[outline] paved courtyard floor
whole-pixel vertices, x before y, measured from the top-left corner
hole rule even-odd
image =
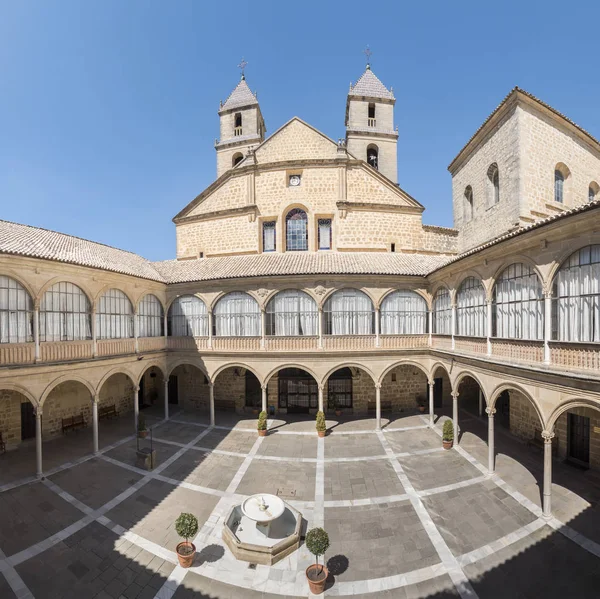
[[[600,596],[600,490],[594,477],[555,462],[553,491],[554,518],[542,519],[540,495],[542,456],[496,428],[497,466],[495,475],[487,476],[486,422],[470,414],[460,412],[460,445],[447,452],[441,448],[441,426],[446,416],[440,413],[432,430],[423,415],[402,415],[386,420],[382,432],[375,432],[373,418],[328,421],[330,432],[324,440],[316,437],[313,418],[272,419],[268,437],[257,437],[254,418],[217,413],[218,426],[210,427],[205,415],[178,412],[167,422],[149,414],[159,465],[150,472],[136,468],[132,418],[102,425],[99,455],[88,455],[90,441],[86,432],[44,445],[45,479],[37,480],[29,475],[36,456],[28,448],[0,456],[0,598],[206,599],[309,597],[304,571],[313,560],[305,546],[271,568],[236,561],[221,540],[222,521],[232,505],[257,492],[278,494],[304,514],[304,529],[322,525],[330,534],[331,546],[325,557],[331,574],[325,595],[372,599],[463,598],[588,598]],[[192,568],[184,571],[176,562],[174,521],[181,511],[195,513],[201,527],[195,543],[199,552]]]

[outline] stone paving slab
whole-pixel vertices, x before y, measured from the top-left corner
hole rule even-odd
[[[225,491],[243,462],[245,458],[190,450],[182,455],[164,470],[161,474],[170,478],[213,489]]]
[[[210,432],[197,443],[197,446],[213,450],[214,449],[239,453],[248,453],[256,441],[257,436],[257,432],[246,432],[232,431],[220,429],[215,429]]]
[[[444,451],[415,456],[408,456],[397,458],[416,490],[424,490],[464,481],[481,476],[481,472],[469,462],[454,450]]]
[[[114,459],[122,462],[131,466],[136,466],[136,461],[137,441],[133,438],[132,440],[106,452],[105,455]],[[156,452],[156,464],[159,465],[165,461],[178,451],[179,447],[153,440],[153,448]],[[149,439],[140,440],[140,448],[149,446]]]
[[[325,528],[330,536],[331,546],[327,553],[327,561],[336,558],[340,564],[347,564],[347,569],[335,576],[340,581],[355,581],[372,579],[400,574],[439,563],[439,557],[416,513],[409,502],[400,502],[373,506],[338,508],[325,508]]]
[[[384,429],[384,434],[386,439],[395,453],[415,452],[416,451],[441,447],[442,443],[440,437],[431,429],[423,428],[425,429],[417,429],[398,432],[386,432]]]
[[[141,476],[125,469],[109,463],[101,459],[92,458],[84,463],[54,475],[49,479],[89,507],[96,509],[100,507],[140,480]]]
[[[382,427],[384,431],[391,429],[423,426],[425,423],[422,417],[424,415],[428,417],[428,414],[422,414],[406,412],[402,413],[387,413],[387,423],[382,422]]]
[[[325,462],[325,500],[347,500],[382,497],[394,495],[403,495],[405,491],[392,465],[389,460],[368,460],[370,461],[342,462]]]
[[[165,482],[153,480],[106,514],[109,519],[129,530],[173,552],[176,546],[181,540],[176,534],[174,526],[175,521],[182,512],[191,513],[197,517],[200,527],[204,524],[220,498],[187,489],[183,487],[175,487]]]
[[[0,572],[0,597],[3,599],[16,599],[16,596],[12,590],[10,586],[2,574]]]
[[[94,522],[72,536],[35,557],[19,565],[16,570],[37,599],[53,599],[80,598],[117,599],[121,597],[146,599],[154,596],[174,567],[133,545],[118,540],[118,536],[99,524]]]
[[[478,595],[483,599],[529,598],[540,597],[547,599],[585,599],[599,596],[600,573],[598,567],[598,559],[560,534],[553,531],[548,527],[543,527],[529,537],[515,543],[465,568],[465,571]]]
[[[154,437],[159,440],[163,439],[183,444],[186,444],[199,435],[202,429],[195,425],[191,424],[183,424],[179,422],[173,422],[169,421],[158,426],[153,430]]]
[[[262,442],[257,453],[259,455],[263,455],[280,457],[309,458],[316,459],[317,455],[317,435],[312,436],[302,435],[282,435],[274,432],[265,437]]]
[[[253,460],[237,488],[238,493],[248,495],[259,493],[267,493],[276,494],[281,489],[285,490],[286,494],[281,496],[285,499],[293,499],[307,501],[314,501],[315,495],[316,463],[281,462],[268,460]],[[287,495],[288,491],[296,491],[294,496]]]
[[[458,556],[483,546],[509,534],[537,519],[534,515],[491,481],[485,482],[422,498],[422,500],[432,518],[454,555]]]
[[[331,458],[354,457],[367,457],[385,455],[385,451],[382,446],[378,438],[375,434],[358,434],[358,435],[331,433],[325,439],[325,458]]]
[[[350,599],[448,599],[452,599],[460,597],[451,580],[448,575],[444,575],[419,583],[405,586],[389,590],[369,593],[361,593],[352,595]]]
[[[81,518],[82,514],[79,510],[53,492],[41,483],[32,483],[0,494],[0,549],[5,555],[10,556],[53,535]]]

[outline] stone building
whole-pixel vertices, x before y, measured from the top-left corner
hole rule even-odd
[[[102,431],[101,416],[114,411],[137,422],[138,411],[148,405],[169,406],[206,411],[214,423],[221,409],[252,413],[262,408],[273,414],[314,413],[320,408],[328,413],[372,417],[374,427],[380,426],[382,412],[425,410],[452,410],[456,433],[460,427],[459,408],[489,419],[490,470],[494,470],[493,435],[499,425],[524,441],[544,446],[546,474],[550,475],[552,453],[586,468],[600,468],[600,229],[600,143],[571,120],[528,93],[515,87],[471,138],[450,165],[455,229],[422,224],[423,205],[404,191],[397,179],[397,130],[394,124],[395,96],[368,67],[347,93],[345,140],[334,141],[295,116],[269,137],[258,100],[243,77],[219,110],[220,136],[216,143],[217,179],[176,215],[176,259],[154,263],[134,254],[63,234],[4,221],[0,222],[0,432],[8,451],[33,442],[37,449],[37,474],[44,472],[43,441],[61,435],[64,419],[82,416],[92,430],[90,449],[96,451]],[[545,486],[545,512],[550,513],[550,486]]]

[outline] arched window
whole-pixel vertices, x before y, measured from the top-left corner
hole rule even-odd
[[[494,288],[493,321],[493,336],[502,338],[536,340],[544,340],[544,311],[542,285],[534,269],[525,264],[517,263],[509,266],[504,270],[498,279]]]
[[[243,160],[243,154],[240,152],[236,153],[235,153],[232,158],[232,167],[234,167]]]
[[[261,332],[260,322],[261,318],[260,309],[256,300],[246,293],[242,292],[231,292],[221,298],[217,303],[214,310],[214,332],[216,336],[260,336]]]
[[[481,337],[486,337],[486,302],[485,291],[480,281],[473,277],[468,277],[463,281],[458,290],[457,297],[457,325],[458,335],[462,336]]]
[[[286,251],[308,251],[308,222],[306,212],[301,209],[297,208],[291,210],[286,217]]]
[[[487,174],[488,180],[487,188],[488,186],[488,205],[493,205],[499,203],[500,199],[499,169],[498,168],[498,164],[494,163],[489,166]]]
[[[55,284],[45,292],[40,305],[40,341],[66,341],[91,339],[92,335],[91,328],[91,307],[89,299],[79,287],[69,282],[60,282]]]
[[[33,341],[33,330],[32,326],[33,320],[33,302],[29,294],[23,286],[15,280],[6,276],[0,275],[0,343],[21,343]]]
[[[278,293],[268,302],[266,313],[266,334],[278,336],[318,336],[318,309],[315,301],[305,292],[294,290],[286,290]]]
[[[324,321],[325,335],[363,335],[374,334],[374,309],[370,298],[364,292],[354,289],[345,289],[334,292],[327,300],[324,307]]]
[[[369,145],[367,148],[367,163],[375,169],[378,170],[378,147],[375,145]]]
[[[198,337],[203,337],[208,336],[208,316],[205,303],[200,299],[193,295],[184,295],[175,299],[169,308],[167,317],[168,331],[168,336],[183,337],[189,336]]]
[[[557,169],[554,174],[554,199],[556,202],[563,203],[564,201],[564,182],[565,178],[562,172]]]
[[[353,383],[352,372],[350,368],[346,367],[338,370],[331,374],[328,380],[328,408],[335,410],[349,408],[350,410],[353,406]]]
[[[156,296],[152,294],[147,294],[142,299],[138,308],[138,337],[155,337],[164,335],[164,315],[162,305]]]
[[[368,106],[368,126],[371,127],[375,127],[376,125],[376,107],[374,103],[369,103]]]
[[[99,298],[96,313],[96,321],[97,329],[96,334],[98,339],[109,339],[130,338],[134,336],[133,315],[133,309],[129,298],[120,289],[109,289]]]
[[[433,316],[432,321],[433,329],[433,334],[442,335],[452,335],[452,310],[450,294],[447,288],[442,287],[437,292],[434,298],[433,305]]]
[[[471,221],[473,217],[473,192],[471,186],[467,186],[465,190],[464,197],[464,221],[467,222]]]
[[[424,299],[419,295],[412,291],[395,291],[385,297],[382,303],[380,311],[381,334],[399,335],[408,334],[425,334],[427,331],[427,305]]]
[[[588,201],[591,202],[597,199],[600,191],[600,187],[597,182],[594,181],[590,183],[588,191]]]
[[[242,114],[240,113],[235,113],[234,118],[234,136],[241,136],[242,134]]]
[[[600,245],[592,245],[583,248],[572,254],[559,270],[555,279],[553,289],[553,337],[561,341],[590,342],[600,342]]]

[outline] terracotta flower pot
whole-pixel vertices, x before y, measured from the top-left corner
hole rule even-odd
[[[177,557],[182,568],[188,568],[192,566],[196,553],[196,548],[193,543],[184,541],[178,544],[176,548]],[[182,555],[181,550],[183,553]]]
[[[443,448],[446,450],[451,449],[453,445],[453,441],[451,440],[449,441],[443,440]]]
[[[258,435],[262,437],[265,437],[267,434],[267,430],[265,429],[258,429]]]
[[[425,406],[419,406],[419,412],[424,413],[425,411]]]
[[[148,434],[148,431],[138,431],[138,434],[139,438],[146,438]]]
[[[322,438],[323,437],[325,437],[326,433],[326,431],[316,431],[318,432],[318,436]]]
[[[338,418],[339,417],[342,415],[342,411],[340,410],[335,410],[335,414]]]
[[[311,593],[317,595],[324,592],[326,583],[328,576],[328,571],[326,567],[313,564],[306,569],[306,575],[310,590]]]

